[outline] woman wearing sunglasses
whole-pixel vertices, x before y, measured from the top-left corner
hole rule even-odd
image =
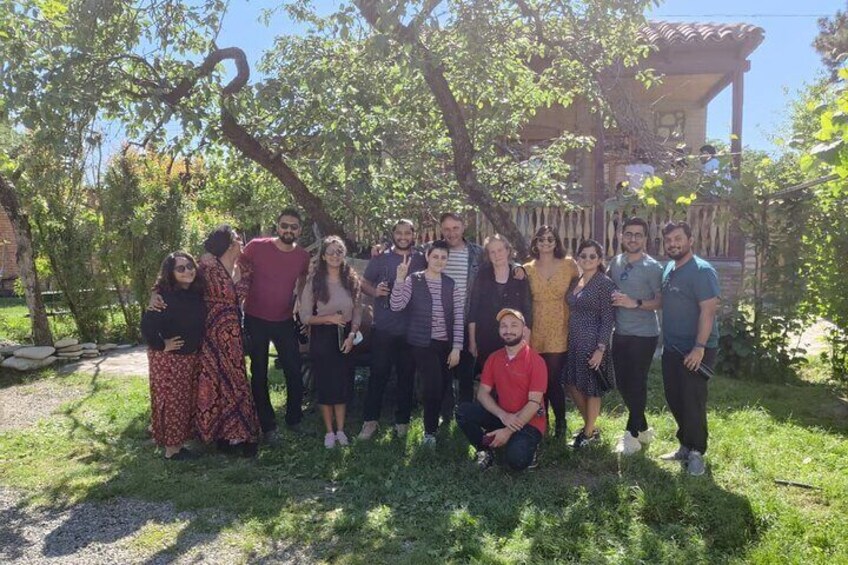
[[[540,353],[546,364],[548,375],[548,384],[545,400],[553,410],[555,421],[555,436],[562,437],[566,432],[565,411],[565,395],[562,383],[563,370],[567,356],[569,309],[565,296],[570,286],[580,275],[574,259],[566,257],[565,251],[556,229],[550,226],[541,226],[536,232],[531,242],[531,261],[524,265],[528,277],[532,300],[532,322],[530,342],[532,349]]]
[[[570,310],[568,346],[569,353],[566,364],[566,389],[578,408],[584,421],[584,427],[575,438],[573,447],[579,448],[600,440],[600,434],[594,425],[600,411],[601,399],[614,385],[613,369],[607,350],[609,346],[615,318],[612,295],[616,285],[604,273],[602,249],[599,243],[593,240],[585,240],[579,245],[577,254],[581,275],[569,288],[566,297]]]
[[[154,289],[168,306],[162,311],[146,311],[142,317],[141,326],[142,335],[148,345],[149,379],[151,402],[151,418],[153,437],[157,444],[164,447],[164,455],[166,460],[180,460],[193,458],[193,453],[184,448],[184,444],[194,436],[195,395],[200,364],[198,352],[203,335],[205,312],[203,297],[203,280],[197,276],[197,265],[193,257],[185,252],[178,251],[170,254],[163,262]]]
[[[360,279],[357,273],[346,261],[346,248],[342,239],[336,236],[328,236],[322,240],[314,272],[307,281],[301,294],[299,314],[303,323],[310,326],[310,353],[318,402],[326,431],[323,445],[330,450],[337,444],[344,447],[350,444],[344,430],[347,404],[352,399],[355,367],[352,352],[361,321],[360,288]]]

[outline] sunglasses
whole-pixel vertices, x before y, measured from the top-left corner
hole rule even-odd
[[[628,280],[629,276],[629,271],[630,271],[634,268],[632,264],[631,263],[627,263],[624,268],[624,272],[621,273],[620,277],[620,281],[624,281]]]
[[[324,255],[338,257],[343,257],[346,255],[346,251],[341,249],[336,249],[332,250],[327,250]]]
[[[295,231],[299,229],[300,229],[300,225],[297,223],[280,222],[278,225],[280,229],[285,230],[289,229]]]
[[[186,272],[187,271],[193,272],[197,269],[194,265],[189,263],[189,264],[182,265],[178,265],[174,267],[174,271],[181,274]]]
[[[580,253],[579,258],[585,260],[593,260],[598,259],[598,255],[596,254],[581,254]]]
[[[556,238],[552,236],[541,236],[543,237],[539,237],[537,241],[541,243],[541,242],[548,243],[554,243],[556,242]]]

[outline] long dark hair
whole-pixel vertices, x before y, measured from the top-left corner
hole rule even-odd
[[[218,226],[208,235],[203,244],[206,251],[218,258],[224,255],[235,240],[236,236],[234,229],[229,225],[223,224]]]
[[[604,263],[604,258],[602,246],[595,240],[591,239],[587,239],[582,241],[578,247],[576,255],[579,256],[584,249],[591,247],[595,250],[599,258],[598,272],[603,273],[607,272]]]
[[[178,258],[184,258],[195,267],[195,279],[188,288],[188,291],[200,294],[202,294],[205,288],[204,278],[197,271],[198,265],[194,258],[189,254],[183,251],[177,251],[168,255],[162,262],[158,276],[153,288],[154,291],[159,293],[166,292],[172,292],[178,289],[178,285],[174,274],[176,263]]]
[[[346,247],[342,239],[337,236],[327,236],[322,240],[317,258],[317,262],[315,270],[312,276],[312,288],[314,300],[326,303],[329,301],[328,271],[328,267],[324,256],[329,246],[335,244],[341,246],[346,252]],[[354,303],[359,299],[360,287],[360,279],[355,270],[351,268],[350,264],[344,259],[340,269],[340,276],[342,285],[350,295]]]
[[[547,225],[543,225],[538,228],[531,241],[530,256],[535,259],[539,259],[538,240],[544,235],[548,233],[554,236],[555,240],[554,257],[558,259],[563,259],[566,255],[565,250],[560,237],[557,231],[553,226]]]

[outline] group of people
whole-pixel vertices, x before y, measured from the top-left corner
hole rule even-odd
[[[279,441],[267,380],[269,343],[273,341],[281,358],[287,386],[286,425],[297,430],[302,418],[303,387],[295,311],[308,330],[309,352],[326,447],[347,446],[346,407],[353,395],[355,346],[362,340],[362,293],[373,297],[373,323],[370,334],[370,368],[359,440],[370,440],[379,429],[387,382],[396,375],[395,435],[403,437],[408,433],[418,377],[423,418],[423,445],[436,446],[438,429],[454,417],[476,452],[478,466],[488,469],[501,446],[507,463],[515,471],[534,466],[551,412],[555,438],[566,435],[566,396],[571,398],[583,420],[571,443],[578,449],[600,441],[597,421],[603,396],[617,387],[630,414],[616,449],[625,456],[636,452],[655,438],[645,416],[648,374],[661,332],[658,310],[662,309],[663,381],[667,402],[678,426],[679,449],[662,457],[682,462],[692,475],[703,474],[707,444],[706,389],[717,347],[718,276],[710,264],[693,254],[691,228],[684,222],[668,223],[662,232],[669,261],[665,268],[647,254],[648,224],[640,218],[628,218],[622,225],[622,252],[605,268],[602,246],[591,239],[579,243],[575,260],[568,256],[555,227],[542,225],[532,237],[530,261],[517,264],[509,240],[495,233],[480,246],[465,239],[465,220],[454,212],[440,217],[442,238],[417,250],[414,223],[404,219],[394,223],[391,246],[376,248],[361,278],[348,261],[344,240],[332,235],[324,239],[310,269],[308,253],[296,244],[303,224],[297,210],[285,210],[277,220],[277,237],[254,239],[242,250],[238,235],[226,225],[209,236],[199,266],[186,253],[176,252],[166,259],[142,326],[149,345],[153,435],[169,459],[193,456],[183,445],[192,436],[247,456],[255,455],[258,441],[273,444]],[[250,386],[245,369],[244,354],[251,358]],[[244,308],[244,327],[238,323],[242,301]],[[481,381],[475,396],[474,381],[479,372]]]

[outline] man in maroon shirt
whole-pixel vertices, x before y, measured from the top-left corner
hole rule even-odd
[[[493,448],[505,447],[506,462],[515,471],[536,467],[536,450],[544,434],[546,425],[543,400],[547,384],[547,370],[544,360],[523,339],[526,324],[522,313],[513,309],[503,309],[495,315],[499,325],[499,334],[505,346],[489,356],[484,366],[476,401],[460,404],[456,411],[457,424],[477,451],[477,465],[482,470],[488,469],[494,463]],[[492,394],[493,390],[497,395],[496,399]]]
[[[309,253],[296,244],[303,228],[300,213],[294,209],[286,209],[277,217],[277,238],[253,238],[245,248],[239,263],[244,264],[249,288],[244,304],[245,316],[245,329],[251,337],[251,387],[265,442],[272,443],[278,442],[276,417],[270,400],[268,380],[269,343],[273,342],[281,360],[286,381],[287,395],[285,422],[290,428],[297,429],[302,419],[303,381],[297,330],[293,317],[294,296],[304,283],[310,259]]]

